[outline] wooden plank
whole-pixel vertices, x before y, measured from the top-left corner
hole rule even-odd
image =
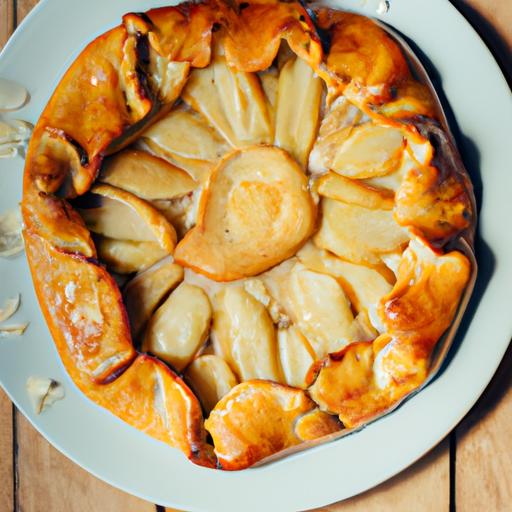
[[[512,31],[510,27],[512,26],[512,5],[509,0],[453,0],[453,3],[466,15],[478,23],[479,21],[483,22],[478,28],[482,29],[486,36],[489,31],[494,32],[505,41],[509,48],[512,48]],[[477,13],[481,16],[480,21],[473,16]]]
[[[450,467],[449,442],[447,438],[423,458],[404,472],[379,486],[361,495],[342,502],[318,509],[312,512],[408,512],[412,511],[417,512],[448,512],[450,499]],[[165,512],[181,512],[175,509],[166,508]]]
[[[496,512],[511,511],[512,495],[512,429],[512,344],[493,380],[476,406],[462,422],[456,430],[457,444],[456,452],[455,493],[457,509],[466,512],[485,510]]]
[[[39,512],[43,511],[62,512],[95,511],[122,512],[155,512],[155,506],[116,489],[92,476],[62,455],[40,436],[22,415],[18,413],[17,417],[18,451],[17,463],[18,473],[18,483],[17,500],[19,510],[25,512]]]
[[[16,4],[17,10],[17,22],[19,25],[23,19],[38,2],[38,0],[17,0]]]
[[[416,512],[448,512],[450,497],[450,483],[449,442],[447,438],[423,458],[406,471],[386,482],[367,492],[343,502],[319,509],[315,512],[408,512],[412,510]]]
[[[13,0],[0,0],[0,49],[4,46],[13,30],[14,19]]]
[[[13,437],[12,433],[13,419],[12,413],[14,408],[4,391],[0,387],[0,510],[5,511],[13,510],[13,489],[14,485],[13,478]]]
[[[457,509],[466,512],[489,510],[494,512],[509,511],[512,501],[512,481],[510,477],[512,469],[512,348],[510,347],[493,380],[476,406],[462,422],[456,430],[455,493],[455,502]],[[512,62],[509,57],[512,46],[512,3],[507,0],[456,0],[454,2],[475,26],[498,59],[510,84],[512,80]]]
[[[512,84],[512,60],[509,55],[512,50],[512,2],[509,0],[450,0],[462,13],[474,27],[491,50],[502,69],[510,84]]]

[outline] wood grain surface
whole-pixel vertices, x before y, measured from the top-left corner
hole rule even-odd
[[[421,460],[399,475],[374,489],[352,499],[320,509],[316,512],[510,512],[512,508],[512,400],[512,350],[510,348],[495,377],[479,402],[452,434]],[[98,480],[67,459],[47,443],[13,407],[0,388],[0,512],[156,512],[164,509],[125,494]],[[451,0],[478,30],[493,51],[509,80],[512,73],[512,60],[510,56],[512,45],[512,0]],[[0,0],[0,48],[14,30],[38,0]]]

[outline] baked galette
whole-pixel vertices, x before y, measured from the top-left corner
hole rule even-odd
[[[243,469],[284,450],[360,426],[386,412],[426,381],[434,347],[451,324],[473,269],[467,256],[457,249],[456,241],[470,233],[475,223],[472,188],[448,135],[442,130],[430,90],[414,78],[398,43],[368,18],[327,8],[305,8],[301,3],[260,0],[239,3],[209,0],[125,15],[122,24],[92,41],[66,72],[35,127],[27,154],[22,205],[25,243],[37,295],[62,360],[72,380],[86,396],[136,428],[183,451],[194,463],[230,470]]]

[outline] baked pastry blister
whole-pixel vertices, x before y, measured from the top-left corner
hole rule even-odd
[[[362,16],[320,7],[313,10],[295,2],[258,1],[231,4],[213,0],[126,14],[122,24],[91,42],[65,74],[35,127],[27,155],[22,206],[25,244],[37,295],[62,360],[71,378],[86,396],[136,428],[184,452],[192,462],[208,467],[237,470],[346,435],[391,411],[430,380],[440,368],[470,294],[477,268],[471,248],[476,217],[472,188],[431,88],[413,73],[399,42],[374,22]]]

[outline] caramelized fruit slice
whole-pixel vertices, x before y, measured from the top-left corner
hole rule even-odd
[[[178,245],[175,256],[177,262],[218,281],[229,281],[258,274],[292,256],[310,235],[315,223],[315,207],[307,188],[307,179],[298,164],[285,152],[275,147],[258,146],[235,152],[227,156],[216,170],[201,200],[197,224]]]
[[[146,202],[129,192],[107,185],[97,185],[91,189],[91,192],[100,196],[100,207],[81,209],[80,212],[90,230],[98,234],[115,239],[145,242],[156,242],[169,253],[173,252],[177,238],[174,228],[158,211]]]
[[[349,302],[342,289],[335,279],[327,275],[313,272],[299,264],[294,267],[289,280],[289,292],[292,317],[296,320],[297,325],[310,343],[317,357],[322,358],[329,353],[339,351],[350,342],[357,341],[357,333],[354,328],[354,319]]]
[[[36,281],[36,292],[43,311],[47,320],[61,358],[68,373],[75,380],[84,373],[88,381],[104,382],[123,369],[133,360],[136,354],[132,346],[128,323],[119,290],[112,277],[100,266],[79,255],[67,254],[55,248],[47,241],[29,231],[25,231],[26,252],[32,273],[46,276]]]
[[[225,154],[229,147],[216,130],[209,125],[203,117],[183,105],[171,111],[166,117],[156,123],[143,134],[144,139],[156,154],[162,154],[188,172],[197,180],[203,182],[209,175],[206,169],[211,170],[213,166]]]
[[[289,152],[302,166],[306,167],[309,153],[313,144],[318,127],[322,93],[322,80],[317,77],[312,69],[306,62],[299,58],[288,60],[280,72],[278,89],[275,128],[275,144]]]
[[[338,147],[329,166],[334,171],[346,177],[361,179],[379,176],[391,173],[398,168],[402,160],[405,141],[402,131],[397,128],[391,128],[371,123],[367,123],[353,128],[350,134],[342,145]]]
[[[377,329],[382,330],[382,323],[376,313],[381,299],[391,291],[392,286],[379,271],[374,268],[345,261],[324,250],[320,250],[313,243],[308,243],[297,255],[300,261],[308,268],[316,272],[324,273],[333,276],[340,283],[356,311],[367,313],[372,323]]]
[[[105,161],[99,180],[100,181],[127,191],[145,200],[171,199],[183,196],[194,190],[198,185],[187,173],[164,160],[142,151],[130,149],[124,150]]]
[[[257,76],[249,73],[242,72],[228,66],[223,57],[217,56],[208,68],[194,70],[191,74],[183,95],[186,102],[203,115],[234,148],[238,148],[261,143],[271,143],[272,130],[265,96]]]
[[[426,338],[437,340],[450,324],[455,314],[462,293],[469,279],[470,271],[470,262],[461,252],[453,251],[444,255],[435,252],[419,238],[415,238],[410,243],[408,249],[404,252],[398,272],[398,279],[392,291],[382,299],[379,312],[385,326],[391,331],[411,331],[420,332]]]
[[[332,163],[338,150],[350,135],[354,127],[369,120],[361,110],[347,100],[343,95],[334,100],[329,109],[322,120],[317,138],[309,156],[309,171],[319,174],[327,172],[332,167]]]
[[[369,186],[360,181],[347,178],[337,174],[330,172],[319,179],[317,183],[317,190],[320,195],[325,197],[371,209],[392,210],[394,206],[394,198],[392,193]]]
[[[203,355],[194,360],[187,369],[186,374],[187,379],[198,396],[206,412],[209,413],[222,398],[234,387],[239,383],[228,365],[223,359],[215,355]]]
[[[321,436],[333,430],[332,419],[326,415],[316,415],[307,420],[317,424],[301,425],[297,432],[297,424],[301,417],[315,410],[315,405],[306,395],[304,391],[270,382],[257,380],[240,384],[231,390],[216,406],[205,423],[205,427],[213,437],[215,450],[220,466],[226,470],[237,470],[246,468],[273,454],[301,443],[304,439],[299,436],[304,434],[309,439],[316,433]]]
[[[134,336],[138,336],[153,313],[164,297],[182,281],[184,274],[182,267],[174,263],[172,257],[167,257],[138,275],[129,282],[125,287],[123,291],[124,300]]]
[[[253,379],[266,379],[280,382],[280,376],[277,358],[276,335],[272,321],[265,307],[241,287],[228,286],[217,294],[215,298],[215,308],[213,328],[211,333],[214,345],[215,353],[224,358],[237,374],[241,381]]]
[[[167,253],[157,242],[136,242],[125,240],[119,240],[102,237],[96,241],[96,246],[100,260],[105,263],[111,271],[121,274],[129,274],[143,270],[149,267],[167,255]]]
[[[304,389],[308,387],[307,375],[310,369],[316,359],[316,355],[308,341],[297,328],[293,326],[287,329],[280,329],[278,332],[278,344],[281,366],[284,376],[285,383],[291,386]]]
[[[407,230],[399,226],[394,220],[392,211],[386,210],[369,209],[326,198],[322,202],[323,217],[320,230],[315,237],[315,243],[320,247],[335,253],[342,258],[356,263],[375,264],[379,262],[379,254],[394,251],[408,241],[409,237]]]
[[[180,372],[187,366],[206,339],[208,335],[212,313],[209,299],[201,288],[184,283],[182,283],[156,312],[149,322],[142,350],[148,351],[170,364]]]
[[[173,154],[186,158],[214,162],[218,161],[228,149],[227,145],[215,129],[210,126],[203,117],[185,106],[181,105],[173,110],[166,116],[145,131],[143,136]]]
[[[268,109],[272,126],[275,126],[275,120],[277,103],[277,99],[279,83],[279,74],[276,67],[272,67],[262,72],[258,73],[259,78],[268,103]]]
[[[193,393],[180,378],[161,362],[146,355],[139,355],[132,365],[119,377],[110,384],[101,386],[91,385],[82,379],[76,383],[88,397],[137,429],[184,452],[194,463],[211,467],[216,467],[211,448],[206,443],[206,433],[203,426],[203,418],[199,402]]]

